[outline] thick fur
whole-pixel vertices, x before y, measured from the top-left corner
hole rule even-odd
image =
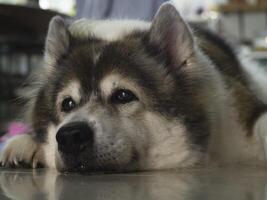
[[[106,21],[80,20],[68,26],[61,17],[55,17],[50,24],[46,42],[45,53],[46,68],[37,76],[30,93],[27,115],[33,131],[28,135],[12,139],[6,146],[2,153],[2,164],[19,166],[19,160],[36,165],[36,161],[48,167],[55,167],[60,171],[128,171],[151,170],[190,167],[197,165],[224,164],[233,164],[238,163],[251,164],[266,163],[267,128],[266,101],[266,87],[256,82],[265,78],[257,79],[250,69],[243,67],[229,46],[216,35],[196,27],[189,27],[170,3],[161,6],[152,23],[133,21]],[[66,154],[58,149],[56,138],[59,129],[73,122],[86,122],[94,132],[93,144],[88,144],[78,155]],[[124,104],[113,104],[110,97],[119,89],[126,89],[135,94],[137,100]],[[62,101],[70,96],[77,103],[77,107],[68,114],[61,111]],[[19,152],[20,148],[25,149],[24,153]]]

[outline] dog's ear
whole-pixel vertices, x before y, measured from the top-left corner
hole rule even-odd
[[[56,17],[53,17],[49,24],[49,26],[45,44],[45,57],[46,61],[50,66],[55,64],[55,61],[61,56],[67,52],[69,47],[69,35],[70,35],[66,24],[63,18],[59,16],[54,16]]]
[[[159,51],[163,51],[173,66],[177,67],[184,63],[187,59],[193,52],[194,40],[191,31],[174,6],[170,3],[164,3],[159,9],[152,22],[149,39],[150,39],[150,43],[161,49]]]

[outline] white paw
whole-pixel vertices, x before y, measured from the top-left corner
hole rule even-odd
[[[32,139],[30,135],[26,134],[24,135],[16,136],[10,139],[6,144],[1,152],[0,159],[2,166],[13,167],[18,167],[22,164],[26,164],[28,166],[32,166],[30,167],[35,168],[40,161],[39,156],[40,158],[40,152],[38,152],[39,148],[38,149],[38,144]]]

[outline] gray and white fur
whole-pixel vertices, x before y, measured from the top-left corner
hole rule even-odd
[[[27,118],[32,128],[29,134],[13,138],[7,144],[2,152],[1,161],[4,166],[20,166],[23,162],[35,168],[38,163],[48,167],[54,167],[61,171],[109,171],[121,172],[170,169],[217,164],[257,164],[266,162],[267,144],[267,128],[266,99],[260,97],[267,94],[266,89],[258,96],[254,75],[244,69],[228,45],[216,35],[196,27],[188,26],[171,3],[165,3],[160,8],[151,23],[140,21],[118,20],[79,20],[68,26],[61,17],[56,17],[51,20],[46,41],[44,58],[46,63],[44,70],[35,78],[27,110]]]

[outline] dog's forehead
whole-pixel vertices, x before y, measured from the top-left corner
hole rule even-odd
[[[88,94],[95,90],[109,90],[115,86],[122,87],[129,87],[128,89],[142,88],[142,90],[156,90],[157,85],[161,85],[162,79],[165,75],[165,71],[163,69],[159,60],[150,55],[146,45],[148,45],[144,40],[147,36],[149,27],[149,23],[136,21],[103,21],[81,20],[71,25],[69,28],[71,35],[70,49],[67,55],[63,56],[58,63],[62,66],[58,68],[59,74],[63,74],[62,78],[68,82],[74,79],[78,80],[81,85],[81,90]],[[132,27],[128,26],[132,23]]]
[[[69,30],[72,35],[76,37],[83,38],[93,37],[107,41],[115,41],[119,39],[121,39],[132,32],[137,31],[145,31],[149,29],[150,28],[150,24],[149,22],[134,20],[96,20],[82,19],[76,21],[72,24],[70,25]]]
[[[95,84],[99,83],[104,78],[113,74],[120,75],[115,77],[122,77],[130,79],[139,80],[139,79],[144,80],[154,75],[154,67],[158,64],[157,61],[149,57],[145,51],[145,48],[141,42],[136,40],[129,41],[128,39],[118,42],[112,42],[98,41],[100,42],[91,41],[83,42],[79,44],[73,46],[69,53],[66,57],[63,57],[59,63],[62,67],[58,67],[59,73],[65,72],[64,76],[71,79],[75,78],[81,80],[83,85],[88,85],[93,83]]]

